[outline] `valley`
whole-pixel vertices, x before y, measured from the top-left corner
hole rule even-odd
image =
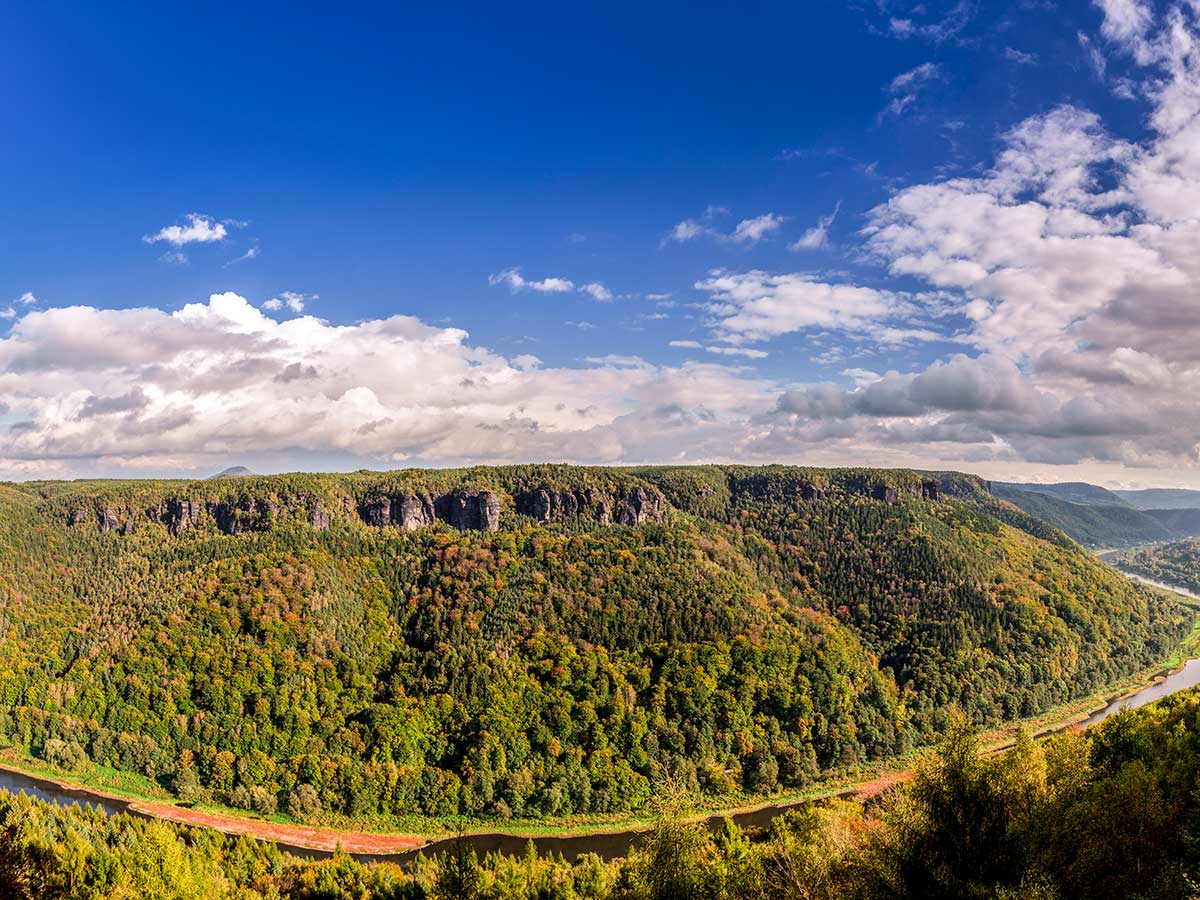
[[[0,734],[13,751],[66,773],[103,769],[166,799],[320,824],[431,834],[460,819],[539,828],[637,819],[664,777],[720,810],[772,795],[798,795],[926,746],[954,706],[988,729],[1083,701],[1160,663],[1192,628],[1189,609],[1115,575],[1054,530],[999,500],[972,476],[887,470],[718,467],[627,469],[533,467],[239,478],[201,482],[27,483],[0,488],[3,579]]]

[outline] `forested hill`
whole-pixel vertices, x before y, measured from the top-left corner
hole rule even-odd
[[[1160,582],[1185,589],[1200,594],[1200,538],[1189,538],[1184,540],[1156,546],[1130,549],[1110,556],[1110,562],[1121,568]]]
[[[1088,548],[1119,548],[1200,535],[1200,492],[1185,490],[1110,491],[1098,486],[1080,482],[1045,484],[991,482],[990,487],[993,494],[1059,529]]]
[[[513,467],[171,481],[0,484],[0,740],[65,769],[110,766],[150,777],[179,796],[316,820],[327,814],[536,817],[637,810],[664,775],[697,792],[730,797],[801,787],[827,772],[906,750],[939,729],[955,704],[981,724],[1031,714],[1098,689],[1161,660],[1190,626],[1186,611],[1115,574],[1057,531],[989,495],[986,484],[969,476],[855,469]]]

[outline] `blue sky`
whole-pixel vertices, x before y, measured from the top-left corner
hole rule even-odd
[[[963,193],[984,194],[1009,213],[1028,205],[1123,226],[1074,228],[1071,240],[1127,238],[1131,256],[1110,284],[1143,272],[1144,225],[1166,228],[1186,245],[1192,214],[1160,208],[1142,169],[1162,169],[1192,133],[1154,120],[1164,109],[1193,113],[1163,85],[1189,86],[1195,61],[1168,36],[1196,29],[1193,9],[1120,0],[1091,3],[878,3],[469,7],[448,10],[339,7],[336,13],[262,4],[255,11],[57,4],[8,11],[0,63],[0,108],[10,136],[0,144],[0,427],[0,476],[190,473],[230,460],[269,469],[455,463],[545,458],[606,462],[725,459],[945,464],[1012,477],[1081,473],[1115,484],[1188,481],[1197,437],[1129,419],[1155,403],[1172,422],[1192,368],[1190,357],[1153,354],[1154,335],[1104,344],[1123,324],[1085,320],[1120,306],[1117,293],[1023,330],[1012,323],[1053,306],[1075,261],[1046,262],[1037,291],[1004,293],[1023,266],[983,245],[988,226],[930,237]],[[164,334],[201,325],[185,306],[205,305],[212,329],[259,335],[236,353],[201,328],[210,366],[245,378],[188,384],[161,374],[194,366]],[[263,361],[312,367],[311,433],[294,427],[233,434],[217,410],[285,408],[302,424],[304,394]],[[916,396],[937,379],[986,385],[1012,380],[1012,396]],[[401,315],[425,330],[352,351],[344,343]],[[513,387],[481,402],[436,388],[466,383],[461,366]],[[1120,349],[1136,355],[1123,374],[1061,364],[1075,352],[1111,360]],[[99,334],[120,342],[146,340],[142,355],[90,359]],[[468,436],[435,440],[415,424],[444,418],[470,424]],[[209,297],[229,294],[272,325],[213,310]],[[311,335],[280,338],[275,325],[308,317]],[[1192,274],[1156,245],[1165,280]],[[442,370],[426,350],[452,344],[458,356]],[[385,357],[380,387],[355,368]],[[341,438],[361,416],[375,439]],[[425,372],[430,393],[393,391]],[[902,397],[892,409],[871,406],[870,393]],[[988,284],[960,276],[969,265],[986,269]],[[1082,193],[1062,193],[1054,178],[1081,181]],[[943,196],[924,203],[920,189],[941,184]],[[1049,225],[1038,233],[1048,246],[1063,236]],[[579,415],[558,417],[577,398]]]

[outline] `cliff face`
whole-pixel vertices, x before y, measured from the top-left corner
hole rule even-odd
[[[659,491],[636,485],[628,488],[620,488],[610,494],[587,488],[572,490],[535,489],[522,492],[514,496],[515,511],[543,522],[559,521],[575,517],[580,517],[602,524],[637,525],[647,521],[664,521],[670,508],[666,499]]]
[[[357,520],[371,527],[413,531],[442,523],[460,530],[494,532],[500,529],[502,515],[516,514],[541,523],[574,522],[586,526],[633,526],[666,520],[675,508],[701,517],[725,520],[740,503],[839,502],[840,498],[864,497],[893,506],[909,498],[937,501],[954,491],[938,473],[915,473],[901,470],[819,469],[796,467],[713,467],[644,469],[638,471],[549,467],[531,474],[522,468],[464,470],[461,479],[438,472],[414,471],[388,475],[273,476],[240,481],[238,490],[214,490],[205,483],[165,485],[161,493],[148,491],[140,497],[101,492],[81,502],[79,493],[63,498],[58,508],[70,526],[92,526],[102,533],[125,533],[157,523],[174,536],[199,527],[231,535],[266,531],[287,523],[306,523],[319,532],[337,521]]]
[[[379,498],[364,504],[360,509],[360,515],[364,522],[375,527],[397,526],[409,531],[430,525],[439,520],[461,530],[497,531],[499,527],[500,503],[496,494],[490,491],[476,491],[462,489],[435,496],[422,492]]]

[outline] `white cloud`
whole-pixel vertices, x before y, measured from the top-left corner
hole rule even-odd
[[[38,301],[36,297],[32,292],[26,291],[20,295],[16,302],[22,305],[36,305]]]
[[[538,280],[528,280],[521,275],[519,268],[511,267],[489,277],[488,282],[492,285],[506,285],[514,293],[526,290],[531,290],[539,293],[558,294],[576,291],[600,302],[607,302],[614,299],[614,295],[609,288],[599,282],[590,282],[578,285],[572,280],[559,277],[549,277]]]
[[[732,344],[763,341],[785,334],[811,329],[833,330],[892,343],[916,339],[940,339],[942,335],[930,331],[906,333],[895,325],[921,320],[922,312],[935,308],[939,296],[879,290],[847,283],[827,283],[805,273],[775,274],[756,270],[742,273],[717,270],[695,284],[696,289],[708,293],[712,300],[707,306],[713,333],[717,338]]]
[[[1018,65],[1035,65],[1039,59],[1036,54],[1010,47],[1006,47],[1004,53],[1005,59]]]
[[[1108,40],[1133,54],[1140,65],[1146,65],[1154,61],[1158,53],[1148,38],[1154,19],[1152,8],[1147,4],[1132,0],[1094,0],[1103,12],[1102,35]]]
[[[731,356],[740,356],[753,359],[761,359],[769,357],[769,352],[751,348],[728,346],[719,346],[711,345],[704,348],[707,352],[720,355]]]
[[[937,65],[931,62],[926,62],[894,77],[889,86],[889,92],[895,94],[907,92],[920,87],[938,77],[939,70]]]
[[[664,241],[686,242],[705,237],[722,242],[738,244],[756,243],[779,229],[787,218],[769,212],[759,216],[739,221],[731,232],[725,232],[696,220],[691,219],[685,220],[675,225]],[[726,213],[724,209],[710,207],[705,214],[705,219]]]
[[[766,213],[757,217],[740,221],[729,239],[736,243],[756,242],[778,229],[785,221],[784,217],[770,213]]]
[[[490,285],[507,285],[514,293],[524,290],[531,290],[541,293],[565,293],[574,289],[575,285],[571,280],[557,277],[549,277],[539,280],[527,280],[520,273],[518,268],[513,267],[490,276],[488,280]]]
[[[255,259],[260,255],[260,248],[256,245],[250,247],[241,255],[225,263],[225,268],[238,263]]]
[[[889,115],[898,117],[917,102],[919,93],[941,77],[940,68],[932,62],[926,62],[894,77],[888,86],[887,93],[891,95],[891,99],[879,115],[881,119]]]
[[[819,219],[817,225],[810,228],[797,240],[789,245],[789,249],[795,252],[818,249],[828,246],[828,232],[838,214],[841,205],[839,201],[832,213]]]
[[[670,239],[681,243],[689,241],[705,235],[711,235],[715,233],[709,228],[693,220],[688,219],[680,222],[675,225],[669,235]]]
[[[261,308],[272,311],[277,311],[286,308],[290,311],[298,314],[303,312],[308,301],[319,299],[317,294],[306,294],[290,291],[283,291],[279,295],[264,302]]]
[[[670,347],[685,349],[699,349],[703,346],[700,342],[693,340],[673,340],[668,343]]]
[[[208,216],[196,213],[192,213],[185,216],[188,224],[166,226],[154,234],[144,236],[143,240],[148,243],[164,241],[175,247],[180,247],[192,243],[206,243],[222,241],[227,235],[225,223],[215,222]]]
[[[689,458],[708,459],[738,450],[750,416],[767,414],[774,405],[775,386],[733,367],[705,362],[663,367],[629,355],[598,356],[576,367],[547,366],[528,354],[510,359],[470,342],[461,329],[432,327],[406,315],[337,326],[308,315],[276,321],[230,292],[170,313],[153,308],[103,309],[83,306],[30,311],[16,318],[7,337],[0,338],[0,390],[21,428],[0,431],[0,475],[139,470],[171,465],[205,468],[215,458],[285,452],[357,465],[514,461],[551,458],[601,463],[671,458],[684,446]]]
[[[602,284],[597,282],[590,282],[579,287],[580,292],[584,293],[598,301],[605,302],[613,300],[613,295],[609,289]]]
[[[1086,34],[1080,32],[1076,36],[1088,66],[1097,79],[1102,82],[1106,80],[1107,68],[1107,59],[1102,51],[1092,41]]]
[[[925,3],[915,4],[908,14],[891,16],[888,22],[888,31],[892,36],[902,40],[917,38],[924,39],[936,44],[944,43],[956,37],[969,23],[972,11],[972,4],[967,0],[960,0],[939,16],[935,10],[931,15],[930,6]]]

